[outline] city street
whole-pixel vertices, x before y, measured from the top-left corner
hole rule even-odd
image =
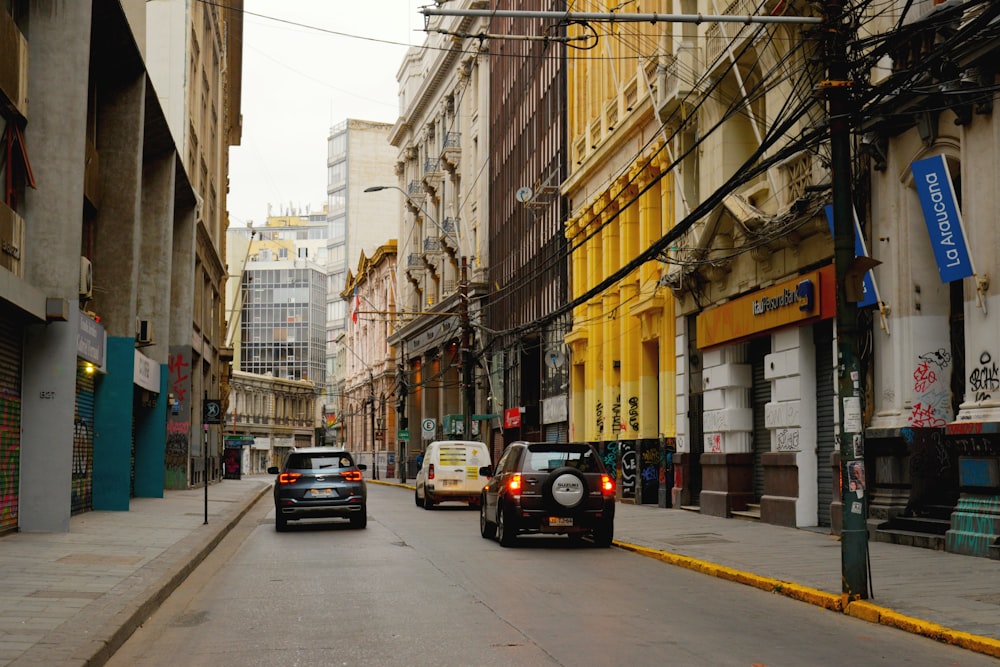
[[[627,664],[724,665],[994,665],[994,659],[761,591],[675,567],[619,549],[571,545],[565,538],[527,537],[511,550],[479,537],[477,513],[457,504],[429,512],[414,506],[411,490],[370,484],[368,529],[352,530],[346,522],[294,524],[288,533],[275,533],[271,497],[266,494],[210,556],[117,653],[108,665],[269,665],[310,664],[371,665],[587,665]]]

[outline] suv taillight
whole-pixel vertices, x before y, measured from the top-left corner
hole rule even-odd
[[[341,473],[341,476],[347,481],[355,481],[353,482],[361,481],[362,477],[362,473],[358,470],[349,470]]]
[[[301,473],[288,472],[284,472],[279,474],[278,480],[279,484],[290,484],[295,482],[301,477]]]
[[[601,482],[601,486],[602,492],[604,496],[613,496],[615,493],[615,482],[613,478],[606,474],[602,474]]]
[[[435,479],[435,471],[434,464],[429,464],[428,467],[428,479],[432,480]]]
[[[522,483],[522,479],[520,474],[513,474],[507,484],[508,490],[514,494],[519,496],[521,489]]]

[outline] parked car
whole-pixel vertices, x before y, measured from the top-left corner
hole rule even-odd
[[[365,528],[367,524],[367,489],[362,473],[367,467],[363,464],[357,465],[350,453],[343,449],[332,447],[293,448],[281,468],[269,466],[268,473],[278,475],[274,486],[275,526],[277,531],[287,530],[287,521],[305,518],[348,518],[354,528]]]
[[[608,474],[596,449],[590,443],[532,443],[519,441],[509,445],[497,463],[495,471],[486,468],[480,473],[493,475],[480,494],[480,528],[482,537],[488,539],[497,538],[501,546],[514,546],[518,535],[526,533],[565,534],[576,540],[589,534],[598,547],[609,547],[614,539],[615,480]]]
[[[437,503],[445,501],[457,501],[466,502],[473,506],[478,506],[482,489],[486,479],[481,473],[482,468],[489,466],[491,462],[489,450],[483,443],[475,441],[434,441],[428,445],[423,457],[421,466],[416,475],[414,495],[415,504],[431,510]]]

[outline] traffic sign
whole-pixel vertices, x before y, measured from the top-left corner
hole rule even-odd
[[[221,401],[216,399],[205,399],[203,402],[203,424],[221,424],[222,410],[221,405]]]
[[[398,439],[401,441],[409,441],[410,437],[409,429],[398,429]]]
[[[436,420],[432,418],[424,418],[421,422],[422,439],[427,440],[433,439],[433,437],[436,432]]]

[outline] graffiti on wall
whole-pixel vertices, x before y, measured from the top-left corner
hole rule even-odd
[[[800,429],[796,428],[778,429],[775,431],[776,439],[776,451],[800,451],[799,443]]]
[[[19,430],[21,401],[19,394],[6,390],[0,390],[0,525],[16,525],[18,512],[18,495],[19,445]]]
[[[979,402],[989,400],[1000,390],[1000,370],[989,352],[984,351],[980,354],[979,365],[972,369],[969,375],[969,384],[974,396],[974,401]]]
[[[596,420],[595,423],[598,435],[603,434],[604,430],[604,422],[605,420],[603,404],[601,401],[598,401],[596,405],[595,416]]]
[[[175,399],[180,403],[184,403],[189,384],[190,376],[186,373],[190,366],[181,352],[170,356],[168,363],[168,369],[170,377],[171,392],[175,395]]]
[[[636,447],[636,441],[621,441],[622,468],[621,479],[621,483],[622,497],[634,498],[636,494],[637,483],[638,461]]]
[[[187,464],[189,453],[189,443],[190,423],[185,421],[167,421],[165,461],[165,487],[174,489],[185,488],[187,481]]]
[[[918,362],[913,372],[913,382],[914,400],[908,421],[911,426],[922,428],[936,428],[944,426],[953,419],[951,404],[950,377],[951,354],[941,348],[935,351],[918,355]]]
[[[628,400],[628,422],[629,426],[633,432],[637,432],[639,429],[639,398],[636,396],[631,396]]]
[[[617,478],[617,470],[619,443],[615,441],[606,443],[602,446],[601,457],[607,471],[612,478]]]
[[[616,397],[612,406],[612,424],[615,431],[624,430],[621,418],[621,397],[619,393]]]

